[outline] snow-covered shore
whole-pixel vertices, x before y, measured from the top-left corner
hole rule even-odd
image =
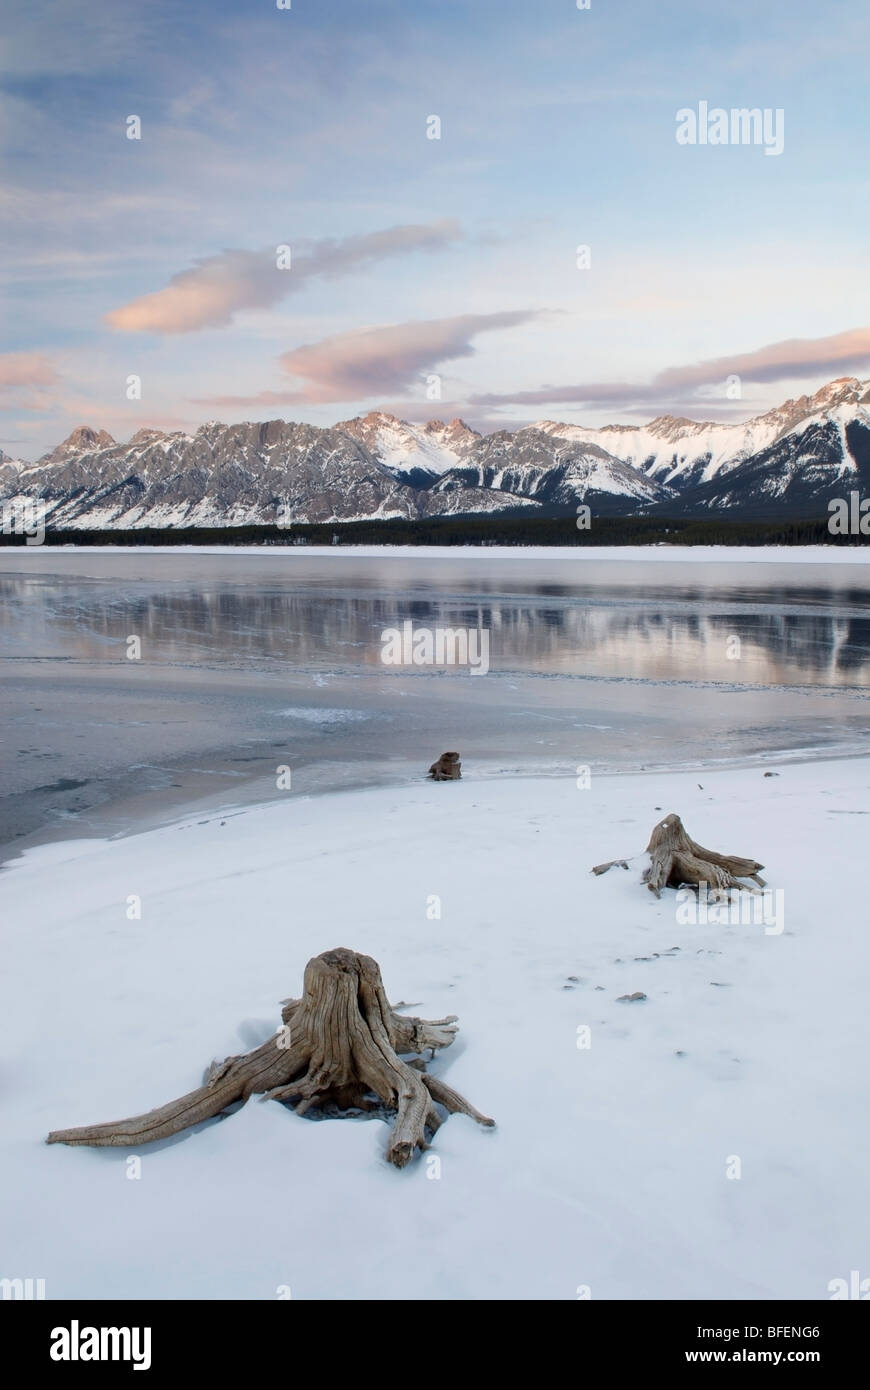
[[[275,558],[323,556],[351,558],[367,557],[380,558],[393,556],[408,559],[473,559],[490,562],[495,559],[574,560],[662,561],[761,563],[866,564],[868,551],[862,546],[816,545],[790,546],[688,546],[662,544],[613,546],[505,546],[473,545],[461,546],[343,545],[339,547],[310,545],[210,546],[206,545],[152,546],[94,546],[65,544],[57,547],[7,547],[0,555],[23,556],[124,554],[269,556]]]
[[[573,1298],[587,1285],[593,1298],[827,1298],[829,1281],[868,1266],[866,1059],[868,1047],[866,910],[854,874],[865,853],[870,759],[783,766],[775,779],[752,767],[693,773],[595,777],[585,791],[568,778],[467,781],[338,794],[177,824],[116,841],[67,841],[33,850],[3,871],[0,1278],[45,1278],[47,1297],[274,1298],[288,1286],[294,1298]],[[400,1173],[384,1163],[387,1130],[380,1120],[311,1122],[274,1103],[258,1103],[167,1144],[140,1150],[141,1178],[126,1151],[44,1146],[49,1129],[134,1115],[198,1085],[206,1063],[262,1042],[279,1023],[279,999],[298,994],[307,958],[337,944],[364,951],[379,960],[390,999],[411,1001],[421,1017],[460,1016],[460,1035],[432,1068],[499,1123],[492,1132],[454,1115],[434,1139],[440,1178],[422,1158]],[[674,893],[657,902],[640,883],[644,845],[660,814],[674,809],[703,845],[759,857],[771,888],[784,890],[784,928],[678,922]],[[593,877],[590,865],[622,855],[638,855],[629,870]],[[142,919],[127,919],[130,896],[141,897]]]

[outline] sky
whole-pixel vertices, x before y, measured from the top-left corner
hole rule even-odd
[[[861,0],[681,0],[592,0],[581,10],[575,0],[293,0],[289,9],[268,0],[164,0],[122,6],[113,0],[0,0],[0,450],[33,460],[83,423],[125,440],[142,427],[193,431],[206,420],[298,419],[323,426],[380,408],[410,420],[461,417],[480,430],[517,427],[539,419],[636,424],[665,413],[697,419],[745,419],[841,376],[870,376],[866,57],[870,44],[870,11]],[[768,111],[770,140],[731,143],[731,110]],[[701,113],[727,112],[725,144]]]

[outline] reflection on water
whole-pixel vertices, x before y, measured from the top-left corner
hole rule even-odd
[[[607,595],[587,586],[555,597],[539,591],[489,598],[459,593],[425,598],[407,594],[329,593],[296,580],[291,590],[234,587],[229,581],[208,590],[183,586],[74,584],[0,574],[0,656],[109,661],[134,633],[147,645],[149,661],[167,665],[300,665],[314,669],[377,668],[381,666],[381,633],[410,619],[415,626],[484,629],[490,632],[490,660],[493,671],[567,675],[629,676],[640,679],[866,686],[870,680],[870,608],[865,595],[787,591],[772,595],[763,609],[742,595]]]
[[[301,791],[414,776],[445,747],[459,747],[471,776],[536,771],[568,773],[578,761],[609,769],[810,750],[864,748],[870,679],[870,595],[862,565],[674,565],[665,563],[403,557],[190,555],[0,552],[0,651],[5,796],[0,797],[0,845],[51,823],[74,822],[89,832],[126,822],[106,820],[110,808],[128,803],[131,824],[149,797],[183,801],[213,790],[226,799],[266,799],[273,794],[272,769],[280,753],[290,759]],[[466,671],[382,665],[381,632],[411,619],[415,627],[485,628],[490,634],[489,675],[472,680]],[[127,661],[128,637],[141,638],[142,661]]]

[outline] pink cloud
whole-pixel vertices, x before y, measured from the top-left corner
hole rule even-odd
[[[276,245],[259,251],[227,250],[197,262],[194,267],[176,274],[164,288],[141,297],[107,314],[106,322],[117,331],[176,334],[229,324],[239,311],[268,308],[316,277],[333,277],[404,253],[439,250],[460,238],[458,223],[449,219],[428,224],[396,226],[372,233],[338,240],[328,239],[291,245],[291,268],[280,268]]]
[[[443,362],[474,355],[473,339],[480,333],[513,327],[537,317],[535,311],[507,311],[431,320],[415,321],[345,333],[288,351],[279,358],[282,368],[298,383],[284,391],[264,391],[252,397],[215,397],[211,403],[232,406],[300,404],[315,404],[359,400],[386,395],[401,395],[420,385],[420,376]]]
[[[58,380],[58,375],[54,367],[43,354],[36,352],[0,353],[0,389],[51,385]]]
[[[748,381],[765,382],[794,377],[813,377],[858,370],[870,363],[870,328],[861,328],[815,339],[789,339],[765,346],[752,352],[712,359],[693,365],[669,368],[657,374],[653,381],[656,387],[668,388],[706,385],[718,382],[730,375],[737,375]]]
[[[486,393],[470,397],[471,404],[490,406],[508,404],[539,405],[551,403],[580,404],[590,407],[613,405],[653,406],[676,393],[724,383],[727,377],[734,375],[746,382],[768,382],[791,379],[830,377],[866,368],[870,362],[870,328],[861,328],[819,338],[783,340],[752,351],[663,369],[647,383],[617,382],[596,382],[553,385],[510,393]]]
[[[55,406],[57,385],[60,380],[58,373],[49,359],[41,352],[12,352],[0,354],[0,408],[37,412],[51,411]]]

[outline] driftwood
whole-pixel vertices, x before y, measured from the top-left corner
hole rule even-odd
[[[439,759],[429,769],[428,776],[437,781],[446,780],[457,780],[461,778],[461,765],[458,752],[444,752]]]
[[[254,1051],[211,1064],[202,1086],[178,1099],[143,1115],[116,1122],[51,1132],[46,1142],[73,1145],[134,1147],[170,1137],[260,1093],[263,1098],[295,1103],[297,1115],[316,1105],[331,1112],[385,1108],[398,1112],[386,1154],[395,1167],[404,1167],[442,1123],[435,1102],[451,1113],[465,1113],[486,1127],[495,1125],[443,1082],[426,1074],[424,1061],[404,1062],[399,1055],[449,1047],[457,1031],[455,1015],[435,1021],[397,1015],[387,1001],[378,964],[373,958],[339,947],[311,959],[305,969],[302,999],[284,1001],[282,1029]]]
[[[642,876],[649,890],[660,898],[662,887],[705,884],[715,893],[725,893],[732,888],[747,888],[741,879],[750,879],[762,889],[766,886],[758,873],[764,866],[752,859],[718,853],[702,847],[690,837],[678,815],[670,813],[654,826],[646,852],[650,855],[650,864]],[[627,860],[616,860],[593,867],[592,872],[600,875],[616,865],[627,868]]]
[[[629,865],[626,859],[619,859],[606,862],[593,867],[592,872],[597,875],[605,873],[610,869],[614,867],[620,867],[628,871]]]

